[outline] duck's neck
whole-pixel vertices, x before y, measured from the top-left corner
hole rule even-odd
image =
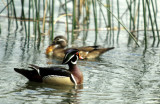
[[[61,48],[65,48],[67,45],[68,44],[64,41],[60,43],[59,46]]]
[[[74,76],[76,80],[77,84],[82,84],[83,80],[83,75],[79,68],[78,68],[76,64],[69,64],[69,69]]]
[[[69,69],[71,72],[74,71],[79,71],[79,69],[76,64],[69,64]]]

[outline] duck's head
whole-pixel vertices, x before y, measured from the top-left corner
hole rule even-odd
[[[60,35],[60,36],[55,37],[51,45],[48,46],[46,50],[46,55],[52,56],[53,52],[54,49],[59,48],[63,48],[67,46],[67,39],[63,36]]]
[[[65,48],[67,45],[67,41],[66,37],[60,35],[60,36],[55,37],[52,43],[52,45],[56,45],[60,48]]]
[[[63,60],[62,64],[71,64],[69,63],[74,64],[76,64],[78,60],[79,59],[83,59],[83,56],[82,58],[79,52],[79,50],[75,49],[68,49],[65,54],[65,56]]]

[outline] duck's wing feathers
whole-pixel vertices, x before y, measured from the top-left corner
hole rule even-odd
[[[77,49],[81,51],[88,51],[88,52],[102,48],[99,46],[86,46],[84,47],[78,47]]]
[[[75,85],[73,84],[77,85],[77,83],[74,77],[71,73],[71,72],[64,68],[58,67],[51,67],[49,68],[41,67],[40,66],[39,71],[40,76],[42,76],[44,82],[58,85]]]
[[[103,47],[96,45],[98,46],[89,46],[76,48],[80,51],[86,51],[90,52],[95,51],[105,52],[110,50],[115,48],[113,47],[103,48]]]
[[[98,57],[102,54],[112,49],[114,49],[114,47],[104,48],[103,48],[99,46],[88,46],[84,47],[76,48],[81,52],[79,53],[83,56],[82,57],[90,59]]]
[[[55,75],[60,76],[69,77],[71,73],[66,69],[65,68],[57,67],[40,67],[39,69],[39,73],[42,77],[50,75],[54,75],[57,76]]]

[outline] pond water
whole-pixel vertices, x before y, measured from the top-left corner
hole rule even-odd
[[[115,49],[101,55],[98,59],[92,60],[87,60],[79,61],[78,65],[84,75],[84,81],[83,86],[72,87],[54,86],[31,82],[30,82],[24,77],[17,73],[12,70],[16,67],[21,68],[27,68],[28,64],[33,64],[41,66],[62,66],[66,68],[68,67],[65,65],[61,65],[61,60],[55,59],[48,59],[45,55],[45,50],[49,44],[49,36],[45,36],[42,40],[41,44],[38,49],[34,43],[34,38],[32,36],[29,44],[25,42],[25,33],[19,30],[17,31],[12,30],[15,25],[15,23],[9,32],[8,30],[8,18],[0,18],[1,28],[2,28],[0,36],[0,104],[55,104],[53,103],[62,104],[66,104],[70,103],[77,104],[108,104],[112,103],[117,104],[154,104],[160,103],[160,47],[149,47],[145,51],[143,46],[139,47],[135,47],[135,45],[127,45],[128,41],[128,35],[125,31],[121,31],[118,43],[114,42],[105,42],[106,34],[104,31],[99,32],[99,35],[97,44],[101,45],[105,47],[110,47],[114,45]],[[79,37],[74,43],[69,45],[83,46],[82,38],[83,34],[84,33],[80,33]],[[94,44],[94,39],[93,35],[89,35],[85,43],[85,46]],[[94,32],[90,31],[89,34],[94,34]],[[60,33],[64,33],[61,30]],[[58,35],[58,33],[55,34]]]
[[[30,82],[22,76],[14,72],[13,68],[18,67],[27,67],[28,64],[35,64],[41,66],[61,66],[61,60],[53,59],[53,60],[46,58],[44,53],[47,46],[47,38],[44,43],[40,48],[40,50],[35,49],[32,45],[28,48],[24,45],[24,41],[23,34],[18,32],[19,33],[1,34],[0,39],[0,75],[0,102],[4,104],[15,104],[29,103],[37,104],[54,103],[77,103],[84,104],[88,103],[93,104],[101,103],[99,104],[108,103],[138,103],[136,104],[145,103],[160,103],[160,67],[159,63],[160,53],[160,48],[148,48],[145,52],[143,47],[136,48],[132,47],[127,47],[124,43],[117,45],[115,45],[115,49],[108,52],[99,57],[98,59],[90,61],[86,60],[78,62],[79,66],[82,71],[84,75],[84,83],[82,87],[78,88],[71,87],[63,88],[55,86],[51,86],[37,83]],[[64,65],[66,68],[68,67]]]

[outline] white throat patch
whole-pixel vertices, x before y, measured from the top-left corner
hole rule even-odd
[[[71,61],[72,64],[77,64],[77,59],[75,62]]]
[[[55,49],[56,48],[60,45],[55,45]]]
[[[66,41],[64,39],[60,39],[57,41]]]
[[[78,56],[76,56],[77,58],[77,60],[73,62],[72,60],[71,63],[73,64],[77,64]]]

